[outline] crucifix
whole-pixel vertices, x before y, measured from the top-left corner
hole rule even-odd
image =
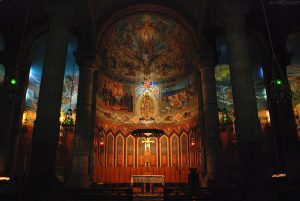
[[[145,145],[144,155],[145,159],[145,166],[148,167],[149,165],[150,158],[151,154],[151,143],[155,143],[155,141],[150,138],[152,137],[147,136],[149,137],[143,137],[142,143],[146,144]]]

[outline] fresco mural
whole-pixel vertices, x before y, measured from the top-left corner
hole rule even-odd
[[[233,115],[233,100],[231,82],[230,76],[229,65],[227,64],[224,64],[216,66],[215,73],[217,91],[218,105],[220,109],[226,107],[227,110],[229,114]],[[255,68],[254,66],[252,73],[255,90],[255,92],[257,103],[257,107],[258,111],[265,110],[266,110],[267,106],[266,97],[267,99],[266,93],[265,86],[264,88],[263,72],[261,67],[257,66]]]
[[[102,57],[106,59],[105,64],[107,67],[107,74],[112,74],[118,77],[122,77],[127,80],[132,80],[139,81],[144,80],[145,71],[149,71],[149,74],[152,80],[157,80],[168,79],[180,75],[190,68],[193,54],[193,47],[191,38],[182,25],[173,19],[169,17],[151,13],[152,14],[142,13],[125,17],[111,25],[105,34],[102,40],[104,52]]]
[[[162,96],[161,107],[160,111],[163,113],[167,113],[171,111],[175,111],[183,109],[194,105],[197,104],[196,95],[197,89],[196,87],[197,85],[195,81],[195,77],[191,76],[190,75],[189,79],[185,79],[175,83],[172,85],[166,85],[162,87]]]
[[[102,77],[101,80],[101,85],[102,83],[101,90],[101,100],[102,98],[101,105],[102,107],[115,111],[122,111],[133,112],[133,96],[132,89],[134,89],[130,85],[117,82],[111,80],[106,78],[107,77]]]
[[[32,122],[32,124],[35,119],[35,113],[37,109],[39,90],[41,81],[43,61],[44,61],[44,57],[46,46],[46,42],[47,36],[45,35],[33,43],[31,55],[32,63],[30,70],[28,87],[26,94],[25,111],[28,117],[28,121]],[[62,104],[61,108],[63,113],[67,111],[70,108],[76,109],[77,96],[79,77],[79,70],[77,64],[75,63],[75,59],[73,54],[76,49],[77,44],[75,37],[71,37],[69,43],[67,53],[66,66],[64,84],[63,89]]]
[[[300,65],[289,65],[287,69],[288,78],[290,85],[292,93],[292,100],[294,107],[299,108],[299,112],[300,110],[300,104],[299,106],[300,100]]]
[[[295,65],[289,65],[287,69],[287,73],[292,93],[292,101],[294,109],[295,117],[298,130],[298,136],[300,140],[300,65],[293,64]]]
[[[181,80],[175,80],[153,83],[150,88],[145,88],[142,82],[136,82],[135,84],[123,82],[115,81],[103,75],[99,80],[99,86],[97,102],[97,122],[103,120],[108,120],[116,123],[136,125],[137,124],[143,124],[142,120],[151,120],[155,124],[160,124],[180,122],[197,118],[198,112],[198,105],[197,86],[194,75],[190,75],[180,79]]]

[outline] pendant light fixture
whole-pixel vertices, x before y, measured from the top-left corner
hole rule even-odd
[[[288,99],[290,99],[292,94],[289,86],[289,82],[283,72],[280,66],[277,55],[275,54],[273,45],[272,38],[269,26],[269,24],[264,4],[262,0],[260,0],[263,12],[269,40],[272,56],[272,74],[270,86],[270,98],[272,102],[278,103],[282,101],[284,102]]]

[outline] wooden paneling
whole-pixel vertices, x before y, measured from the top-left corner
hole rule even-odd
[[[172,167],[149,167],[147,170],[147,167],[95,167],[94,170],[94,176],[93,180],[97,183],[130,183],[131,175],[141,175],[145,174],[156,175],[165,175],[165,182],[170,183],[187,183],[188,179],[189,167],[178,167],[180,168]]]

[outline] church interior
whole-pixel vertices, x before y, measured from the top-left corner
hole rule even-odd
[[[300,197],[300,7],[300,1],[262,0],[101,0],[0,0],[0,200],[9,201],[51,201],[128,200],[233,201],[298,201]]]

